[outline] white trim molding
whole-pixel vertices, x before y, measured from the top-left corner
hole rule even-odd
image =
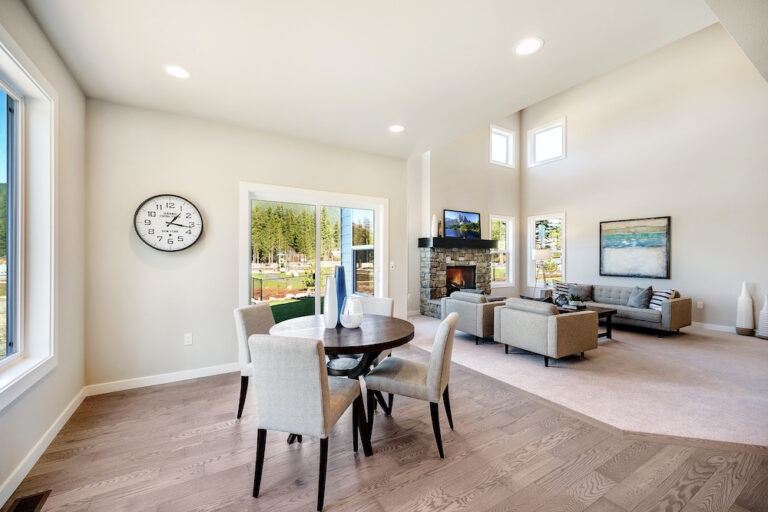
[[[154,375],[88,385],[83,388],[86,396],[91,396],[137,388],[181,381],[240,371],[241,365],[237,362],[213,366]]]
[[[528,130],[527,135],[527,167],[530,168],[567,158],[567,140],[566,131],[567,133],[566,117],[562,117],[542,125]],[[535,159],[535,137],[539,134],[550,130],[558,127],[562,127],[562,154],[553,158],[537,161]]]
[[[714,324],[699,322],[692,322],[693,326],[699,327],[714,331],[723,332],[734,334],[736,334],[735,326],[722,325],[718,324]]]
[[[517,158],[518,147],[516,133],[515,131],[498,125],[491,124],[489,132],[489,163],[510,168],[515,168],[515,162]],[[507,144],[505,161],[493,160],[493,134],[497,134],[506,138],[506,144]]]

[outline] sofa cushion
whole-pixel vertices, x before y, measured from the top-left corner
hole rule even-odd
[[[516,298],[508,298],[505,303],[506,307],[518,310],[523,311],[541,314],[547,316],[551,316],[559,314],[558,313],[557,309],[553,304],[545,303],[533,300],[529,300]]]
[[[582,301],[588,301],[592,300],[592,285],[584,285],[573,283],[568,283],[568,294],[570,295],[580,296]]]
[[[593,298],[594,302],[602,303],[610,305],[626,305],[630,295],[633,289],[628,287],[611,286],[603,285],[595,285],[593,288]]]
[[[463,293],[469,293],[480,294],[484,294],[483,290],[474,288],[474,289],[465,288],[461,288],[459,291]]]
[[[654,290],[653,295],[650,301],[649,307],[654,310],[662,311],[662,302],[670,299],[675,297],[676,293],[675,291],[670,289],[664,290]]]
[[[561,294],[563,294],[567,295],[568,293],[568,283],[566,283],[559,281],[554,281],[553,284],[553,295],[556,297]]]
[[[486,303],[487,301],[485,295],[474,293],[470,293],[458,291],[451,294],[450,298],[456,300],[460,300],[465,302],[478,303]]]
[[[651,299],[652,291],[652,287],[648,286],[650,287],[645,288],[635,287],[630,295],[628,299],[627,306],[631,307],[644,309],[648,309],[649,304]]]
[[[625,318],[654,323],[661,323],[661,312],[650,309],[644,309],[606,303],[590,302],[586,305],[601,307],[605,307],[618,310],[614,317]]]

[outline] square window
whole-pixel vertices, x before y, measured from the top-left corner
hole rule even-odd
[[[491,125],[490,138],[490,162],[496,164],[514,168],[514,132],[497,127]]]
[[[557,160],[564,159],[566,155],[565,142],[565,118],[563,118],[543,126],[533,129],[528,132],[528,166],[530,167]]]

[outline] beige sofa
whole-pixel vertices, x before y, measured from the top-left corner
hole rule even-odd
[[[441,298],[441,318],[445,320],[450,313],[455,312],[459,315],[456,329],[475,336],[475,343],[478,344],[480,338],[488,337],[493,335],[494,315],[493,310],[503,303],[499,301],[489,301],[487,296],[481,293],[475,293],[459,291],[452,293],[450,297]]]
[[[622,324],[648,328],[657,330],[659,337],[666,333],[673,332],[690,325],[692,320],[692,298],[681,298],[679,293],[675,291],[675,297],[662,302],[662,311],[652,309],[631,307],[626,305],[633,287],[625,287],[601,285],[592,285],[592,300],[585,303],[589,305],[614,308],[618,311],[612,318],[613,325]]]
[[[595,312],[583,311],[559,315],[557,308],[552,304],[517,298],[511,298],[506,300],[503,306],[497,306],[494,311],[494,341],[505,344],[505,354],[510,346],[543,355],[545,366],[549,366],[549,357],[558,358],[581,353],[598,348],[598,316]]]

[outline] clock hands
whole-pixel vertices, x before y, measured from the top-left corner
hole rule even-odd
[[[180,211],[170,222],[166,222],[166,225],[169,226],[173,224],[178,226],[178,224],[174,224],[181,214],[181,212]]]
[[[176,223],[172,221],[173,222],[167,223],[169,226],[172,225],[185,228],[189,228],[192,226],[186,226],[179,224]]]

